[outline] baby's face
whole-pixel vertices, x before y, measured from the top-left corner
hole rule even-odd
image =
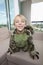
[[[15,26],[18,31],[22,31],[24,29],[25,25],[25,21],[20,18],[21,17],[16,17],[15,24]]]

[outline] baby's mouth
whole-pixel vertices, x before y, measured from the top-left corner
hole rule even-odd
[[[22,28],[24,26],[19,26],[17,27]]]

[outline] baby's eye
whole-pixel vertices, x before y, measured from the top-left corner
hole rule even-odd
[[[22,21],[23,24],[25,21]]]
[[[16,21],[17,24],[19,21]]]

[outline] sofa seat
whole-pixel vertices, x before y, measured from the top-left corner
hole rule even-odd
[[[40,65],[40,64],[39,60],[34,60],[30,57],[28,52],[19,51],[21,52],[17,52],[11,55],[7,54],[8,65],[14,65],[12,64],[17,65],[15,64],[20,65]]]
[[[0,65],[7,65],[6,53],[4,53],[0,58]]]

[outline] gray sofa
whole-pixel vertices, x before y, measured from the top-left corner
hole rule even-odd
[[[4,28],[0,28],[0,65],[7,65],[6,52],[9,46],[10,36],[9,32],[7,28],[3,27]]]
[[[29,55],[27,51],[26,53],[22,51],[21,52],[17,52],[17,53],[11,55],[8,53],[6,53],[8,49],[9,45],[10,38],[10,34],[8,29],[4,27],[5,28],[0,28],[0,65],[43,65],[43,57],[42,59],[43,55],[43,49],[42,51],[43,46],[43,42],[41,38],[43,37],[42,35],[43,35],[43,34],[41,35],[38,37],[39,36],[35,34],[37,34],[36,32],[33,36],[33,41],[37,51],[39,51],[40,55],[39,54],[40,59],[38,61],[37,59],[33,60]],[[38,34],[39,34],[39,33],[38,32]],[[40,37],[40,38],[39,39],[39,37]]]

